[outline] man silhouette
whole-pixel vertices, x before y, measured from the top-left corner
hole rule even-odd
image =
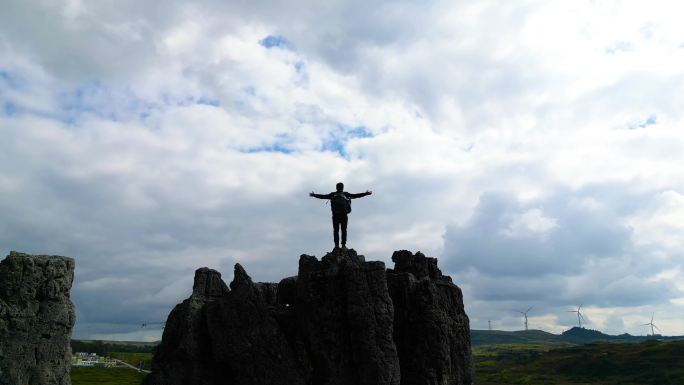
[[[351,199],[360,198],[372,194],[372,191],[367,190],[366,192],[354,194],[350,193],[344,191],[344,184],[340,182],[336,184],[336,191],[328,194],[317,194],[312,191],[309,196],[321,199],[327,199],[331,201],[332,218],[335,249],[339,249],[339,231],[341,227],[342,239],[342,248],[346,248],[347,233],[348,215],[351,211]]]

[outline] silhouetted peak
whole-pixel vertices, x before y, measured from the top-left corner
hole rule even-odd
[[[359,255],[354,249],[342,249],[338,248],[324,255],[319,262],[316,257],[304,254],[300,255],[299,266],[299,274],[316,271],[325,271],[329,274],[336,274],[344,267],[351,267],[360,268],[365,262],[365,258],[363,255]]]
[[[314,256],[309,255],[305,254],[301,254],[299,261],[300,270],[302,266],[302,265],[306,265],[319,262],[317,258]]]
[[[344,263],[359,264],[365,262],[365,257],[362,255],[358,255],[354,249],[337,248],[322,257],[322,262],[330,264],[340,264]]]
[[[193,291],[192,296],[206,299],[224,296],[229,290],[224,281],[222,280],[220,272],[207,267],[203,267],[196,270],[194,278]]]
[[[429,277],[435,279],[442,277],[441,271],[437,265],[437,258],[426,257],[425,255],[420,252],[412,253],[406,250],[402,250],[393,252],[392,261],[395,263],[394,272],[407,272],[413,274],[416,278],[420,279],[425,277]]]
[[[299,257],[299,275],[282,279],[279,283],[253,282],[239,263],[235,265],[234,278],[226,295],[213,301],[185,301],[175,307],[167,320],[163,338],[152,363],[152,372],[146,379],[145,385],[224,384],[228,383],[263,384],[416,385],[444,384],[464,385],[473,383],[468,316],[464,312],[461,290],[440,274],[435,259],[408,252],[397,253],[402,272],[391,273],[382,261],[367,261],[353,249],[336,249],[321,258],[304,254]],[[412,273],[420,277],[418,282]],[[211,271],[199,269],[206,274]]]
[[[230,288],[234,290],[235,288],[244,283],[252,284],[253,282],[251,278],[247,273],[243,267],[237,262],[234,267],[234,279],[230,284]]]

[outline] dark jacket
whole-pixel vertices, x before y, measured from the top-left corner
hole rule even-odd
[[[357,193],[356,194],[347,192],[342,192],[347,198],[352,199],[360,198],[366,196],[371,194],[369,192]],[[313,194],[312,196],[319,199],[326,199],[331,200],[332,198],[337,192],[332,192],[328,194]],[[333,209],[332,204],[331,206],[331,212]]]

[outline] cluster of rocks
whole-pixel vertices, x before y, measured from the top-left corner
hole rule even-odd
[[[196,270],[192,295],[172,310],[152,363],[152,371],[145,380],[146,385],[211,385],[226,384],[255,385],[259,384],[286,385],[451,385],[472,383],[472,363],[468,318],[464,310],[461,290],[439,271],[436,259],[404,250],[393,253],[394,269],[386,269],[383,262],[367,262],[352,249],[330,252],[320,260],[312,256],[301,255],[298,276],[283,279],[280,283],[254,283],[239,264],[235,265],[234,277],[229,289],[217,271],[206,268]]]
[[[70,385],[70,362],[71,356],[70,343],[71,333],[75,318],[74,308],[70,298],[70,291],[74,276],[74,259],[57,256],[35,256],[12,251],[0,264],[0,385],[28,385],[39,384]]]

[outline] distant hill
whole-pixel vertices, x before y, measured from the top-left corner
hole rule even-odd
[[[110,352],[146,353],[152,353],[159,342],[122,341],[83,340],[71,339],[71,348],[73,353],[78,352],[95,353],[99,355],[106,356]]]
[[[539,330],[515,331],[483,330],[471,330],[471,343],[473,346],[499,344],[562,344],[563,342],[561,336]]]
[[[502,344],[540,344],[563,345],[580,345],[595,342],[639,342],[655,340],[665,341],[672,340],[684,340],[684,336],[634,336],[627,333],[616,335],[609,335],[593,329],[574,327],[559,335],[540,330],[514,331],[488,330],[470,330],[471,344],[475,346]],[[161,341],[148,342],[134,341],[78,340],[72,340],[72,348],[76,347],[75,351],[79,348],[86,350],[96,347],[100,350],[142,352],[151,352]]]
[[[144,347],[150,346],[154,347],[158,345],[161,341],[131,341],[109,340],[79,340],[77,339],[72,341],[78,341],[84,343],[101,343],[115,345],[145,346]]]
[[[684,339],[684,336],[664,336],[660,335],[650,336],[635,336],[625,333],[617,336],[605,334],[599,331],[585,328],[574,327],[560,334],[562,339],[567,342],[577,344],[581,344],[606,341],[611,342],[641,342],[655,340],[663,341],[672,340],[680,340]]]
[[[634,336],[626,333],[619,335],[609,335],[599,331],[585,328],[574,327],[559,335],[540,330],[514,331],[486,330],[470,330],[471,344],[475,346],[503,344],[537,344],[560,345],[580,345],[595,342],[640,342],[654,340],[684,340],[684,336]],[[72,340],[72,351],[82,350],[87,351],[119,351],[142,352],[151,352],[160,341],[150,342],[132,341]]]
[[[585,328],[574,327],[559,335],[546,332],[539,330],[515,331],[483,330],[471,330],[471,342],[473,346],[483,345],[504,344],[539,344],[578,345],[595,342],[641,342],[651,340],[683,340],[684,336],[633,336],[627,333],[616,336],[605,334],[599,331]]]

